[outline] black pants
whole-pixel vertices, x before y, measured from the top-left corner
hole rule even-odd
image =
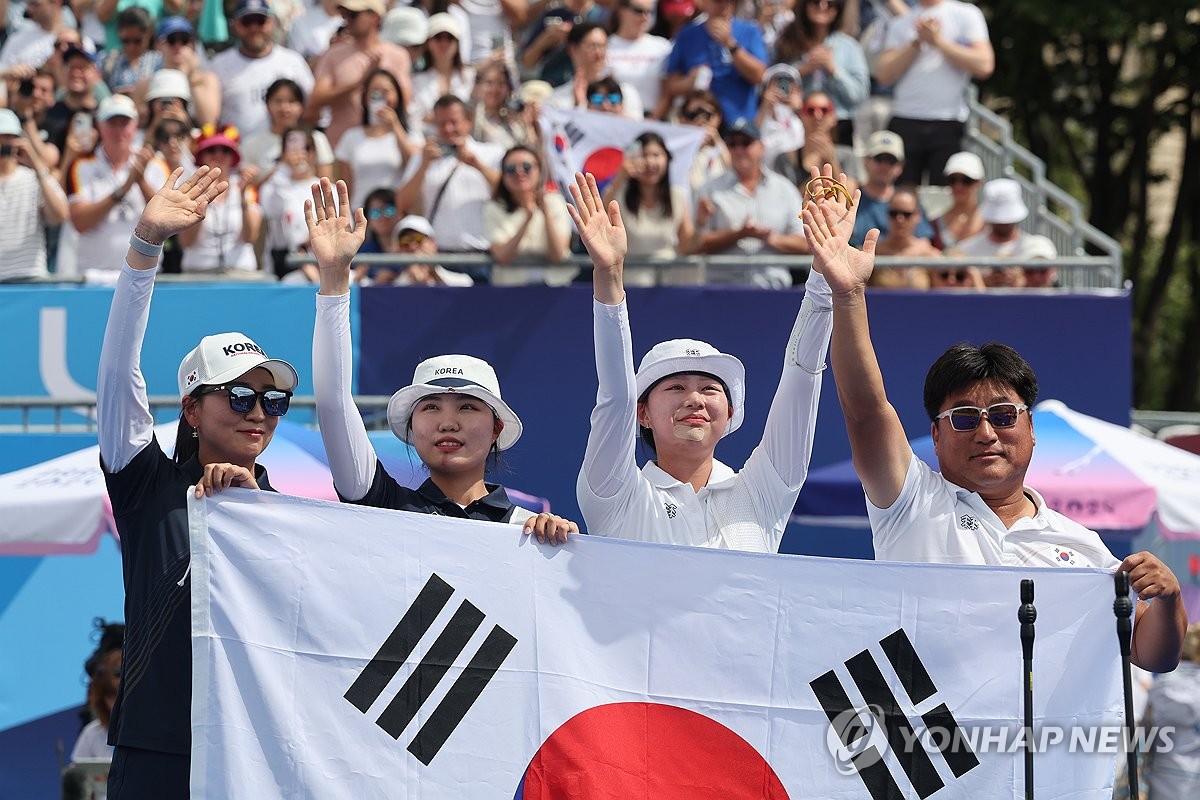
[[[903,171],[897,182],[898,185],[919,185],[926,182],[930,185],[946,185],[946,178],[943,174],[944,167],[950,156],[961,150],[965,124],[961,122],[941,120],[921,120],[893,117],[889,123],[889,129],[898,134],[904,142],[905,160]],[[927,175],[927,181],[922,180]]]
[[[108,779],[108,800],[188,800],[190,791],[190,756],[128,747],[118,745],[115,749]]]

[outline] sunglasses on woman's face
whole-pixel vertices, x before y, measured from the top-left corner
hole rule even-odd
[[[889,208],[887,213],[890,218],[900,220],[907,220],[913,217],[917,213],[912,210],[895,209]]]
[[[286,414],[290,406],[291,391],[272,389],[259,392],[250,387],[237,385],[229,386],[228,385],[208,387],[201,391],[201,395],[219,392],[227,392],[231,410],[240,414],[247,414],[251,412],[257,403],[261,401],[264,414],[269,416],[280,417]]]
[[[167,36],[165,40],[168,45],[175,46],[186,46],[192,44],[192,38],[190,35],[183,33],[175,33]]]
[[[409,231],[401,234],[397,239],[397,243],[401,246],[413,246],[422,244],[429,237],[419,232]]]
[[[515,175],[519,173],[526,175],[531,174],[535,165],[532,161],[522,161],[520,162],[511,162],[503,166],[503,170],[506,175]]]
[[[801,109],[802,114],[812,116],[832,114],[835,110],[833,104],[804,104]]]
[[[706,120],[715,117],[715,113],[707,108],[699,107],[683,111],[684,119],[691,121],[702,119]]]
[[[377,220],[383,217],[391,218],[395,216],[397,211],[395,205],[389,205],[382,207],[376,207],[371,209],[366,213],[369,220]]]
[[[593,105],[602,105],[606,103],[617,105],[622,103],[624,97],[619,93],[595,93],[588,96],[589,103]]]

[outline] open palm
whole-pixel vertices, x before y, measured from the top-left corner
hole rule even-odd
[[[568,210],[591,257],[596,270],[615,271],[620,270],[628,250],[627,234],[615,201],[606,209],[594,177],[590,172],[586,176],[576,172],[576,182],[569,187],[575,205],[568,205]]]
[[[848,242],[854,230],[861,193],[857,190],[849,197],[842,197],[840,192],[813,191],[809,196],[802,215],[807,239],[814,257],[813,268],[824,276],[833,291],[843,293],[865,286],[873,270],[879,231],[874,229],[868,232],[861,250],[852,247]],[[827,163],[822,171],[812,169],[812,186],[827,185],[833,170]],[[828,179],[821,185],[820,178]]]
[[[347,185],[342,180],[336,181],[337,202],[334,201],[334,186],[328,178],[323,178],[312,186],[312,201],[305,200],[305,219],[309,232],[311,249],[322,272],[330,271],[348,276],[350,263],[363,244],[366,232],[366,219],[362,209],[358,208],[352,221]]]
[[[221,170],[201,166],[183,183],[176,186],[184,171],[181,167],[174,170],[160,189],[148,201],[141,218],[142,223],[148,227],[150,232],[162,241],[204,220],[208,204],[223,193],[228,187],[228,181],[221,179]]]

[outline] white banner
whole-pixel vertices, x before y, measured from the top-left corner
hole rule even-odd
[[[703,141],[705,131],[700,127],[671,124],[652,120],[634,120],[615,114],[578,109],[559,108],[547,104],[542,107],[540,122],[547,161],[552,178],[570,201],[568,186],[573,183],[575,172],[592,172],[602,192],[621,166],[626,147],[644,133],[653,132],[662,137],[671,156],[669,182],[690,196],[689,175],[695,156]]]
[[[1037,796],[1109,799],[1121,705],[1111,577],[1095,570],[1033,570],[893,564],[678,548],[579,536],[560,548],[541,545],[509,526],[395,512],[233,489],[212,500],[190,501],[192,547],[193,689],[192,797],[202,798],[630,798],[1011,798],[1023,796],[1021,649],[1017,613],[1021,578],[1036,579],[1035,707]]]

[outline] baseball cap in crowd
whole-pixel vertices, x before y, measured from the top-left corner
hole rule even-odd
[[[98,62],[95,54],[87,50],[72,44],[67,47],[63,54],[63,61],[64,65],[71,57],[80,56],[85,58],[95,66]]]
[[[391,430],[402,441],[411,444],[410,418],[414,407],[421,398],[434,394],[455,393],[476,398],[488,404],[504,425],[497,441],[497,449],[504,450],[515,444],[522,432],[522,425],[518,417],[502,399],[495,371],[487,362],[471,356],[454,354],[438,356],[424,360],[416,368],[412,384],[398,390],[389,401],[387,416]]]
[[[733,413],[724,435],[732,433],[739,428],[744,418],[745,370],[741,361],[734,356],[722,353],[706,342],[689,339],[674,339],[659,343],[649,350],[642,359],[635,377],[637,395],[640,399],[655,383],[668,376],[680,373],[704,373],[712,375],[722,381],[727,389]]]
[[[1028,215],[1028,210],[1022,197],[1021,187],[1014,179],[1000,178],[987,182],[982,188],[979,208],[980,214],[985,223],[994,224],[1014,224],[1023,221]]]
[[[663,0],[660,7],[660,13],[668,16],[673,15],[691,17],[696,11],[696,5],[695,0]]]
[[[16,114],[9,109],[4,108],[0,110],[0,135],[22,136],[22,132],[19,120]]]
[[[233,16],[236,20],[246,16],[254,15],[270,17],[273,13],[268,0],[239,0],[235,8]]]
[[[882,155],[890,155],[899,161],[903,161],[905,157],[904,144],[902,138],[897,134],[888,130],[881,130],[873,133],[868,137],[866,148],[866,155],[871,158]]]
[[[954,153],[947,161],[943,171],[944,176],[959,174],[976,181],[982,180],[985,176],[985,171],[983,163],[980,157],[974,153],[968,152]]]
[[[192,99],[189,80],[183,72],[174,69],[164,68],[155,72],[151,78],[146,97],[146,101],[168,98],[180,98],[189,104]]]
[[[739,134],[747,136],[755,140],[761,140],[761,133],[757,126],[749,119],[742,117],[724,127],[721,138],[726,139]]]
[[[395,230],[397,236],[406,231],[410,231],[422,234],[431,239],[435,239],[434,230],[430,222],[423,216],[410,214],[402,218],[396,225]]]
[[[277,390],[293,391],[298,383],[298,375],[293,366],[285,361],[269,358],[265,352],[246,335],[238,332],[228,332],[204,337],[197,346],[183,358],[178,371],[178,387],[181,398],[186,397],[199,386],[220,385],[233,380],[258,367],[266,368],[272,374]]]
[[[799,71],[794,67],[789,64],[783,63],[777,63],[766,69],[761,82],[764,87],[769,85],[776,77],[783,75],[788,76],[796,86],[802,85],[801,77]]]
[[[383,39],[399,46],[418,46],[424,44],[428,38],[428,20],[423,11],[418,8],[410,6],[401,6],[390,9],[384,18],[380,34]]]
[[[102,122],[118,117],[124,117],[135,119],[139,116],[137,108],[133,100],[125,94],[113,94],[99,102],[96,119]]]
[[[169,16],[163,18],[159,23],[156,29],[156,39],[164,39],[169,36],[176,33],[185,33],[190,36],[194,37],[195,33],[194,27],[186,18],[179,16]]]
[[[436,35],[440,33],[447,33],[461,42],[462,37],[461,28],[457,20],[448,13],[442,12],[433,14],[429,19],[427,35],[428,39],[432,39]]]
[[[337,6],[353,12],[369,11],[373,12],[382,19],[386,15],[387,11],[386,4],[381,0],[338,0]]]

